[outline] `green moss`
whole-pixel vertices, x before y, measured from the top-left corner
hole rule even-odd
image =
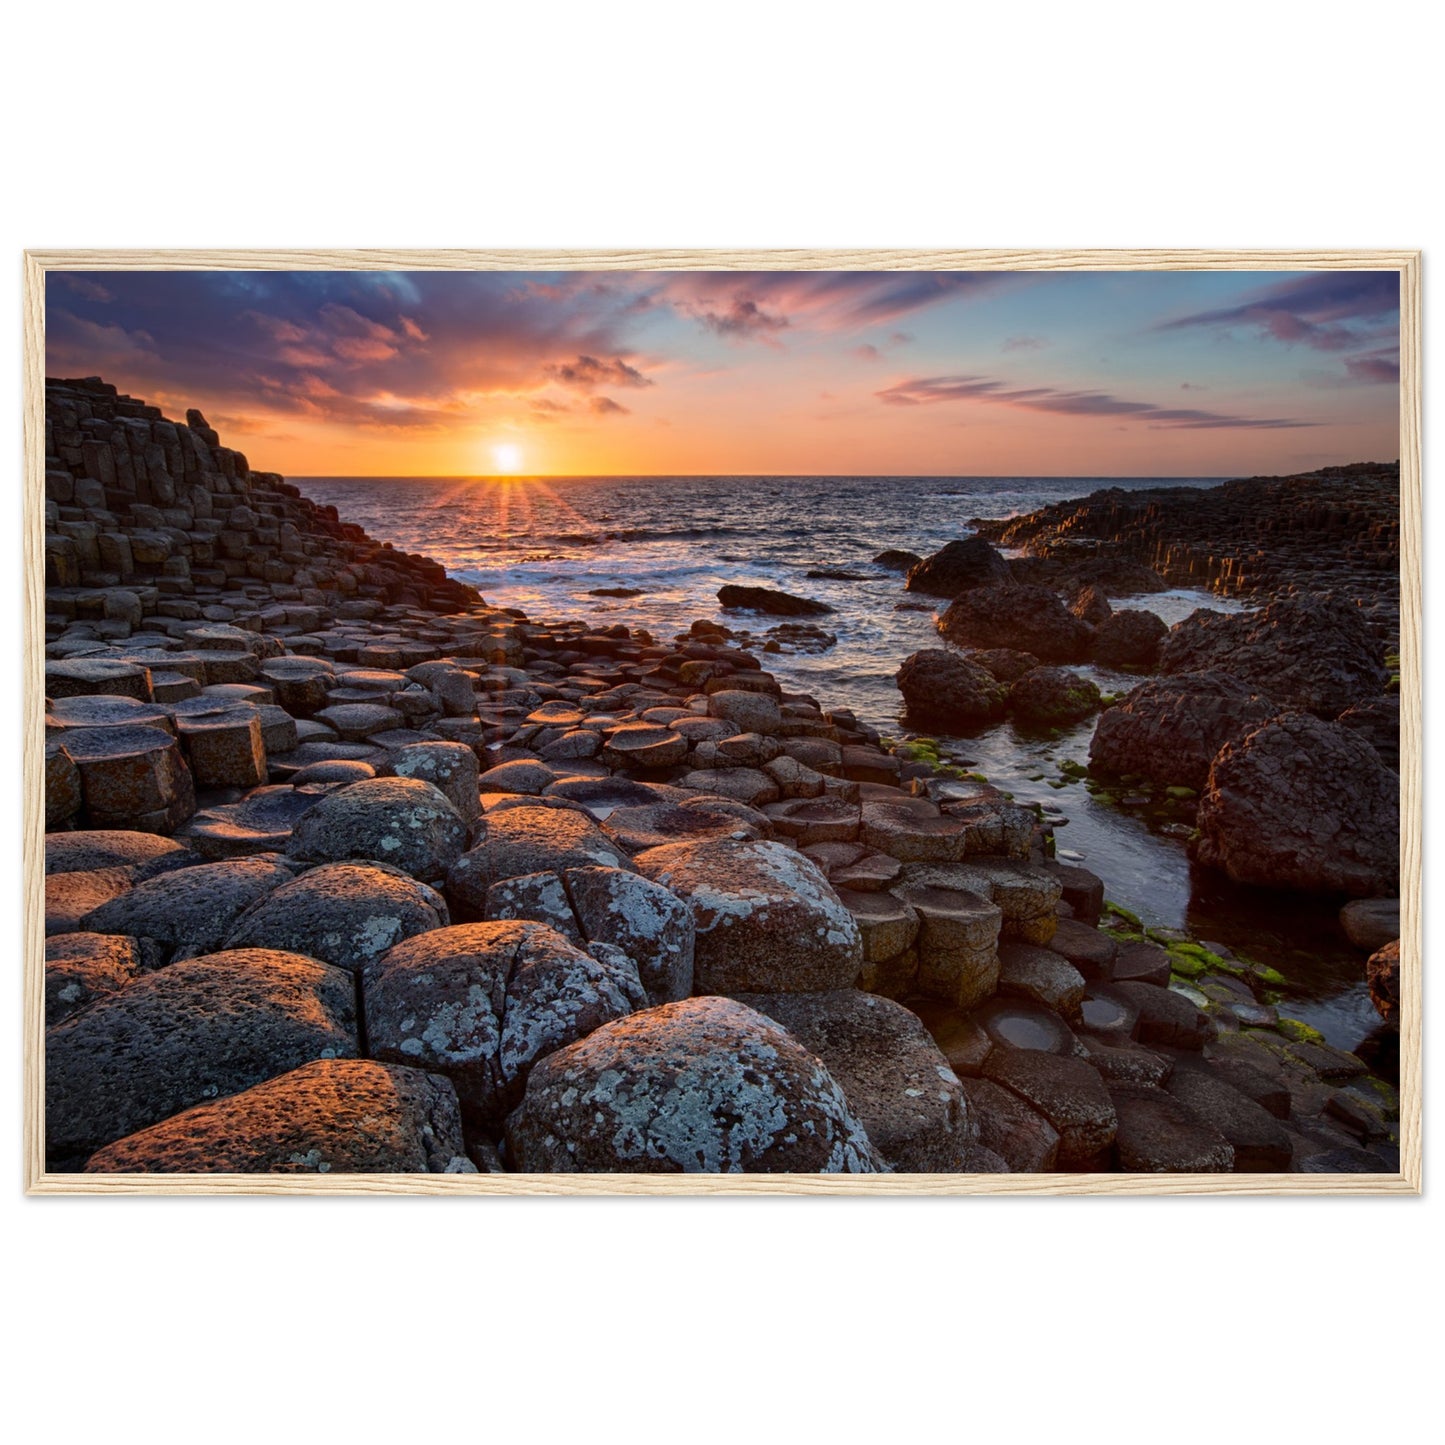
[[[1171,785],[1165,789],[1166,796],[1174,800],[1187,801],[1197,799],[1198,795],[1196,790],[1182,785]]]
[[[975,771],[963,772],[963,779],[969,781],[981,784],[986,784],[990,780],[983,774]]]
[[[1271,966],[1248,961],[1245,966],[1248,973],[1260,983],[1276,989],[1285,988],[1289,985],[1285,976]]]
[[[1103,907],[1103,912],[1123,921],[1142,934],[1144,925],[1138,915],[1111,900],[1105,900]]]
[[[1278,1032],[1291,1041],[1299,1043],[1325,1044],[1326,1040],[1320,1032],[1304,1022],[1280,1015],[1276,1025]]]

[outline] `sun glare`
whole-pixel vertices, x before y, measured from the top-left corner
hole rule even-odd
[[[492,452],[495,468],[498,473],[515,474],[521,470],[522,462],[522,454],[519,446],[512,444],[500,444],[492,447]]]

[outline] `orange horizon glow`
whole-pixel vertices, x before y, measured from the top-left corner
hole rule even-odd
[[[194,407],[256,468],[292,476],[447,477],[718,476],[1227,476],[1297,472],[1349,461],[1392,461],[1399,455],[1398,296],[1373,273],[862,273],[284,273],[52,273],[47,282],[47,373],[60,376],[97,374],[178,419]]]

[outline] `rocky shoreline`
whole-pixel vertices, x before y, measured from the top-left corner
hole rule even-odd
[[[1279,977],[1208,942],[1147,931],[1105,900],[1105,881],[1056,860],[1041,818],[986,783],[957,778],[812,697],[788,693],[728,630],[703,621],[675,639],[494,609],[431,561],[387,548],[225,447],[195,411],[181,425],[92,378],[47,384],[46,1106],[48,1167],[96,1172],[1211,1171],[1395,1172],[1397,1100],[1386,1083],[1288,1018]],[[1067,663],[1111,649],[1161,673],[1162,702],[1132,694],[1119,757],[1159,757],[1162,780],[1206,752],[1199,834],[1220,868],[1278,869],[1264,837],[1294,855],[1332,792],[1284,807],[1277,827],[1233,818],[1239,794],[1215,761],[1269,775],[1283,756],[1321,747],[1352,782],[1381,790],[1378,699],[1387,683],[1370,628],[1329,600],[1284,598],[1260,636],[1182,624],[1166,637],[1104,597],[1041,595],[978,546],[924,569],[926,586],[957,586],[939,625],[956,648],[915,664],[909,708],[982,726],[1025,708],[1040,723],[1102,704],[1070,683]],[[1381,816],[1363,834],[1342,818],[1327,886],[1365,895],[1389,892]],[[1208,726],[1177,727],[1172,681],[1195,697],[1212,668],[1223,678]],[[1298,656],[1298,637],[1323,627],[1344,639],[1315,663]],[[1271,697],[1215,667],[1210,657],[1269,673]],[[1351,905],[1374,954],[1388,907]],[[1389,1004],[1388,957],[1371,971]]]

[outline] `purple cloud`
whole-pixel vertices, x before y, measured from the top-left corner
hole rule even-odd
[[[1012,388],[1000,380],[971,376],[946,376],[903,381],[875,394],[889,405],[921,405],[957,401],[989,402],[1032,411],[1063,415],[1097,417],[1130,417],[1158,427],[1174,429],[1220,429],[1229,428],[1274,429],[1312,426],[1316,423],[1278,418],[1252,418],[1194,409],[1161,407],[1153,403],[1123,400],[1104,393],[1060,390],[1052,387]]]
[[[1045,338],[1028,335],[1020,335],[1005,339],[1001,349],[1005,352],[1042,349],[1049,344]]]
[[[1253,326],[1261,334],[1289,344],[1300,343],[1322,351],[1344,351],[1378,338],[1377,325],[1399,311],[1399,276],[1393,272],[1341,272],[1312,273],[1267,287],[1252,299],[1235,306],[1195,313],[1160,324],[1159,330],[1174,330],[1193,327]]]
[[[549,364],[543,367],[543,374],[562,385],[587,391],[600,385],[640,388],[654,385],[653,381],[619,357],[603,361],[588,355],[579,355],[574,362]]]
[[[630,414],[630,409],[610,398],[605,396],[593,396],[588,399],[588,408],[593,414],[601,417]]]

